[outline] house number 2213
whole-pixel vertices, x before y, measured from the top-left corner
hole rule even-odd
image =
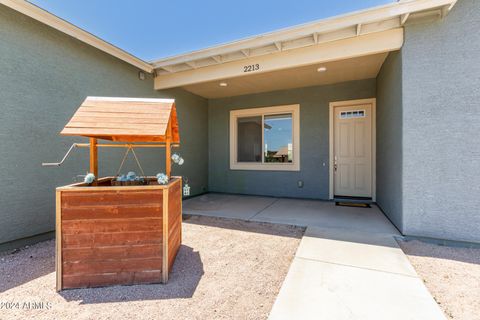
[[[247,65],[243,67],[243,72],[251,72],[256,71],[260,69],[260,65],[258,64],[253,64],[251,65]]]

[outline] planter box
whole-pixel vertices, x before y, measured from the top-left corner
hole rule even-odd
[[[113,177],[99,179],[96,185],[90,186],[82,183],[56,188],[56,256],[57,290],[72,288],[95,287],[113,285],[128,285],[144,283],[167,283],[169,273],[181,243],[182,205],[182,191],[181,178],[173,177],[167,185],[159,185],[153,177],[148,178],[148,184],[135,186],[111,186]]]

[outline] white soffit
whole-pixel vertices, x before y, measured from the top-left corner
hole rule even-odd
[[[358,56],[392,51],[400,49],[403,42],[403,25],[408,22],[427,17],[445,17],[458,0],[402,0],[402,1],[330,18],[253,37],[189,53],[156,60],[151,62],[156,71],[155,88],[162,89],[233,77],[296,67],[296,65],[289,64],[266,68],[260,64],[265,63],[269,56],[283,55],[293,59],[296,52],[310,48],[319,51],[340,40],[353,39],[367,39],[378,47],[371,52],[367,50],[349,55],[342,55],[337,58],[330,56],[328,60],[321,60],[310,62],[300,62],[298,66],[314,63],[352,58]],[[235,67],[236,71],[223,74],[217,67],[231,65],[238,63]],[[254,70],[247,72],[242,68],[252,64]],[[349,50],[352,48],[338,47],[337,50]],[[386,41],[383,49],[381,45],[381,41]],[[213,71],[213,75],[209,74],[208,69]],[[386,39],[393,35],[395,39]],[[259,68],[254,67],[258,62]],[[402,30],[401,36],[398,30]]]
[[[0,4],[4,5],[34,19],[90,45],[130,64],[140,69],[149,73],[153,73],[153,68],[151,64],[144,61],[113,45],[74,25],[24,0],[0,0]]]
[[[225,81],[227,86],[220,87],[219,81],[214,81],[198,83],[181,87],[188,91],[208,99],[221,98],[249,94],[315,86],[321,86],[350,81],[376,78],[381,67],[389,53],[381,53],[379,54],[369,55],[351,59],[334,61],[317,65],[311,65],[269,72],[253,74],[246,77],[239,77],[231,78]],[[318,67],[326,67],[326,72],[317,72]]]

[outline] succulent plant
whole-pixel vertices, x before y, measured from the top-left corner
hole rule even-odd
[[[157,177],[157,181],[159,184],[164,185],[168,183],[169,179],[167,175],[163,173],[159,173],[155,176]]]
[[[183,165],[184,161],[184,160],[181,156],[176,153],[174,153],[171,157],[172,161],[176,164],[181,165],[179,166]]]
[[[94,174],[93,173],[89,173],[85,176],[84,181],[84,183],[90,184],[94,182],[96,178]]]
[[[171,158],[174,163],[178,163],[178,162],[181,157],[176,153],[174,153],[171,157]]]

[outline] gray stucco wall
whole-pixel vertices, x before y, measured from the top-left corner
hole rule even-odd
[[[369,98],[375,97],[376,81],[372,79],[325,86],[318,86],[218,99],[209,100],[209,191],[235,193],[321,199],[328,199],[329,180],[328,176],[329,124],[329,102],[336,101]],[[229,110],[281,105],[300,104],[300,148],[301,158],[300,171],[257,171],[229,170]],[[298,188],[297,180],[304,180],[304,188]]]
[[[381,69],[377,78],[377,98],[376,123],[377,137],[376,160],[376,201],[378,205],[396,226],[399,230],[403,231],[402,206],[402,57],[400,52],[392,52],[388,56]]]
[[[64,34],[0,5],[0,138],[0,170],[1,174],[0,193],[0,244],[9,241],[54,230],[54,193],[55,187],[71,183],[74,175],[83,174],[88,170],[88,150],[78,149],[61,168],[46,168],[41,166],[42,162],[59,161],[71,143],[87,139],[62,137],[57,135],[87,95],[176,98],[182,143],[180,151],[186,160],[184,167],[175,167],[172,172],[189,178],[193,195],[207,190],[207,172],[207,138],[208,105],[206,100],[180,89],[156,93],[153,89],[153,79],[149,76],[143,82],[138,79],[138,69]],[[138,154],[147,174],[154,174],[164,170],[164,153],[158,150],[139,150]],[[100,175],[114,174],[119,165],[123,151],[100,149]],[[139,172],[131,161],[125,170],[132,169]]]
[[[403,150],[403,191],[404,233],[410,235],[480,242],[480,59],[480,0],[460,0],[444,20],[433,23],[406,26],[405,43],[402,51],[403,69],[403,119],[404,123]]]

